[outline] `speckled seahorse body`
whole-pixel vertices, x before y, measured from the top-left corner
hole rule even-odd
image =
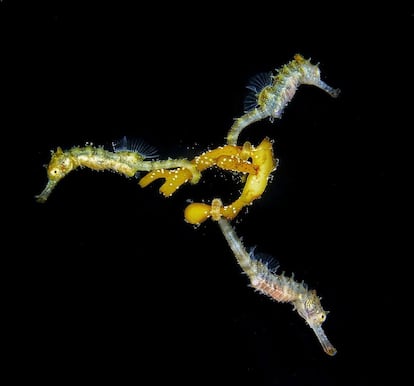
[[[72,171],[80,167],[85,167],[98,171],[109,170],[114,171],[128,177],[133,177],[138,171],[150,171],[158,169],[181,168],[189,169],[193,184],[199,181],[200,173],[191,162],[186,159],[146,160],[144,155],[136,151],[120,150],[108,151],[101,147],[88,146],[82,147],[74,147],[64,152],[59,146],[52,156],[47,168],[48,182],[44,189],[36,198],[38,202],[45,202],[60,180]]]
[[[320,70],[318,65],[313,65],[300,54],[296,54],[293,60],[278,70],[276,76],[270,73],[266,75],[260,74],[253,78],[247,87],[251,92],[247,97],[245,106],[246,110],[245,114],[235,120],[227,135],[227,144],[236,145],[239,136],[242,130],[251,124],[266,118],[270,118],[271,123],[276,118],[280,118],[285,107],[290,102],[301,84],[313,85],[325,91],[333,97],[338,97],[340,90],[335,89],[323,82],[320,77]]]
[[[315,290],[309,290],[305,283],[295,282],[293,274],[292,277],[287,277],[283,274],[277,274],[275,269],[271,269],[266,263],[255,257],[254,252],[247,252],[242,242],[227,219],[220,217],[217,221],[224,236],[237,260],[237,262],[250,279],[251,286],[261,293],[279,302],[292,304],[294,308],[315,333],[323,349],[327,354],[332,356],[336,354],[336,350],[327,337],[322,328],[322,324],[326,319],[327,312],[323,309]]]

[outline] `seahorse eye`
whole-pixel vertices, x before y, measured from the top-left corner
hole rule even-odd
[[[49,170],[49,178],[54,179],[61,178],[62,171],[58,168],[53,168]]]

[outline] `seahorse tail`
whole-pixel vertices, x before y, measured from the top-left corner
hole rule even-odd
[[[240,134],[244,128],[253,123],[261,120],[267,117],[268,115],[267,111],[257,109],[253,109],[235,120],[228,133],[226,139],[228,145],[233,145],[233,146],[237,145],[237,141]]]

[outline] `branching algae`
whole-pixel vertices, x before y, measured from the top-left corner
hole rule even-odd
[[[184,209],[185,222],[197,225],[209,219],[217,223],[243,272],[247,275],[253,288],[279,302],[292,304],[294,308],[315,333],[324,351],[331,356],[336,355],[336,349],[329,341],[322,328],[327,315],[315,290],[309,290],[306,284],[296,282],[293,277],[287,277],[283,274],[277,274],[277,269],[270,269],[266,261],[255,255],[254,251],[248,252],[230,223],[245,207],[250,205],[264,193],[272,173],[277,169],[278,161],[273,152],[273,141],[266,137],[256,146],[248,141],[241,145],[237,144],[240,133],[252,123],[268,118],[272,123],[276,117],[280,119],[283,111],[295,94],[298,87],[302,84],[314,85],[336,98],[341,90],[331,87],[321,80],[319,67],[306,60],[302,55],[296,54],[292,61],[277,70],[275,76],[271,73],[262,73],[253,77],[247,86],[249,92],[245,101],[245,113],[235,120],[227,135],[225,144],[204,152],[192,159],[159,159],[153,148],[130,142],[124,138],[118,142],[114,142],[111,150],[93,146],[75,147],[65,151],[58,147],[52,154],[51,159],[47,167],[48,182],[44,189],[36,198],[38,202],[45,203],[53,190],[62,178],[75,169],[85,167],[94,170],[111,170],[127,177],[134,177],[137,173],[147,172],[139,180],[139,185],[144,188],[158,179],[164,180],[158,191],[168,198],[185,183],[198,184],[205,169],[215,167],[239,173],[244,185],[240,195],[235,201],[224,204],[220,198],[213,198],[210,203],[193,202]]]

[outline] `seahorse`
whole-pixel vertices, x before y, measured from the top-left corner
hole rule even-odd
[[[340,89],[335,89],[325,83],[320,77],[320,71],[318,64],[314,65],[300,54],[295,54],[294,59],[280,69],[276,69],[277,75],[272,75],[272,72],[264,73],[260,73],[252,77],[246,87],[250,90],[244,101],[245,114],[235,120],[227,135],[227,144],[236,145],[239,136],[243,129],[255,122],[268,118],[273,122],[275,118],[280,118],[286,106],[292,99],[300,85],[304,84],[316,86],[326,92],[333,97],[337,97],[340,93]]]
[[[121,174],[127,177],[134,177],[138,171],[150,171],[158,169],[183,168],[188,169],[190,177],[192,183],[197,183],[200,177],[200,173],[195,166],[188,159],[147,160],[146,158],[156,158],[155,148],[145,145],[131,142],[128,150],[128,142],[124,137],[122,140],[112,143],[113,147],[113,151],[106,150],[102,147],[97,147],[90,145],[83,147],[76,146],[64,152],[59,146],[56,151],[52,151],[51,159],[47,167],[48,182],[45,188],[40,194],[35,196],[36,200],[42,203],[46,201],[60,180],[72,171],[80,167],[87,167],[93,170],[101,171],[104,170],[111,170]]]
[[[303,282],[299,283],[294,280],[294,274],[290,277],[285,276],[283,272],[279,275],[277,272],[278,267],[274,267],[270,268],[268,264],[257,257],[253,250],[249,253],[227,219],[218,215],[218,217],[212,217],[217,221],[224,236],[232,251],[236,258],[237,262],[250,279],[251,286],[261,293],[281,303],[291,303],[294,308],[310,327],[314,332],[325,353],[332,356],[338,352],[328,339],[322,328],[322,324],[326,319],[328,312],[323,309],[320,300],[315,290],[309,290],[307,285]],[[220,206],[220,200],[215,198],[218,202],[214,206]]]

